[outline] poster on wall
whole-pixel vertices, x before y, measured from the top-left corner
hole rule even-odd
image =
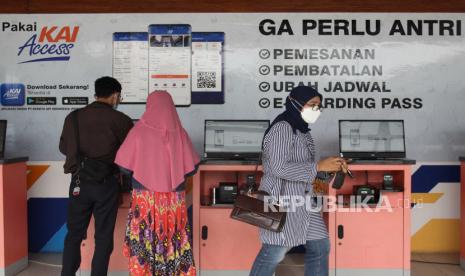
[[[31,160],[63,160],[57,146],[64,117],[72,110],[82,107],[94,100],[94,83],[97,78],[113,74],[123,85],[123,102],[144,102],[148,91],[169,90],[177,105],[190,106],[178,109],[178,113],[198,152],[203,152],[203,123],[205,119],[261,119],[272,120],[283,110],[288,93],[297,85],[312,85],[323,95],[324,112],[312,129],[320,155],[337,155],[338,143],[338,119],[401,119],[405,121],[407,157],[421,161],[450,161],[465,153],[463,124],[457,119],[465,116],[461,103],[465,101],[465,80],[462,75],[465,70],[464,14],[304,13],[188,14],[141,14],[136,17],[128,14],[78,14],[71,17],[59,14],[1,15],[0,40],[2,59],[0,66],[0,117],[9,121],[10,131],[7,147],[13,154],[30,156]],[[146,107],[142,104],[128,104],[117,107],[132,118],[140,118]],[[222,90],[224,104],[197,105],[192,103],[205,103],[211,99],[203,95],[219,95]],[[223,32],[215,39],[211,36],[219,31]],[[146,38],[135,34],[146,32]],[[115,34],[129,32],[129,36]],[[202,95],[200,102],[195,95]]]
[[[117,79],[122,85],[122,92],[121,94],[122,100],[121,104],[142,104],[146,102],[148,91],[148,32],[115,32],[113,35],[113,77]]]
[[[165,25],[153,24],[149,26],[149,91],[160,90],[165,90],[172,95],[174,103],[178,106],[187,106],[191,104],[191,26],[186,24]]]
[[[222,32],[192,32],[192,104],[224,104],[224,97],[223,52],[225,34]]]

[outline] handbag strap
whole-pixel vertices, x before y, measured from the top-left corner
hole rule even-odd
[[[82,158],[80,150],[80,137],[79,133],[78,116],[78,110],[76,110],[72,112],[72,116],[74,132],[75,136],[76,150],[76,156],[78,163],[78,167],[79,167],[82,160]]]
[[[254,179],[255,181],[259,178],[257,178],[258,174],[258,168],[262,160],[262,151],[260,151],[259,156],[257,160],[256,165],[254,171]]]
[[[255,181],[257,180],[258,172],[258,167],[262,160],[263,147],[262,146],[262,151],[260,151],[259,156],[257,160],[257,161],[254,172],[254,177]],[[278,195],[278,204],[280,200],[279,197],[283,195],[284,186],[280,177],[279,179],[281,183],[280,187],[280,191]]]

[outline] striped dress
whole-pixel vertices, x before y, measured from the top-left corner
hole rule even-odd
[[[315,150],[314,142],[310,132],[302,133],[298,129],[294,135],[292,128],[288,122],[284,121],[280,121],[273,126],[264,138],[263,153],[263,169],[264,173],[260,185],[260,189],[276,197],[280,194],[282,186],[282,191],[281,195],[288,196],[302,196],[313,195],[312,187],[312,183],[317,176],[325,177],[326,174],[318,174],[316,169]],[[260,228],[260,238],[263,243],[268,244],[292,247],[305,244],[307,240],[321,239],[328,237],[327,229],[320,212],[308,211],[305,206],[293,207],[290,208],[295,208],[295,212],[288,212],[285,225],[282,232],[277,233]]]

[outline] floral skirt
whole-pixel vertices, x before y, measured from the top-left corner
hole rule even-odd
[[[132,193],[131,205],[129,213],[123,250],[124,255],[129,258],[129,269],[130,275],[182,276],[196,275],[190,238],[190,231],[185,203],[185,192],[175,192],[163,193],[134,189]]]

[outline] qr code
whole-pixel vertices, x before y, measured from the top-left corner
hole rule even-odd
[[[197,87],[200,88],[216,88],[216,72],[197,72]]]

